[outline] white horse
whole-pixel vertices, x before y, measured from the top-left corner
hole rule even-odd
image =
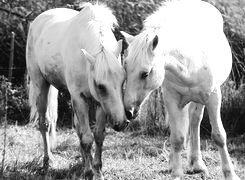
[[[136,117],[140,106],[146,97],[155,89],[162,85],[165,103],[168,113],[171,132],[171,142],[170,165],[173,179],[180,179],[183,173],[181,161],[181,151],[184,146],[189,127],[190,135],[189,152],[188,159],[191,170],[196,171],[203,171],[207,172],[207,168],[202,158],[200,148],[200,125],[203,114],[204,107],[207,108],[212,128],[212,138],[217,145],[221,155],[223,175],[226,180],[238,180],[239,178],[236,174],[227,149],[226,138],[226,134],[222,124],[220,115],[221,97],[220,85],[226,80],[231,70],[232,60],[230,47],[223,31],[223,20],[219,11],[211,5],[205,2],[196,0],[180,1],[174,0],[166,3],[157,11],[147,18],[144,25],[144,30],[138,35],[134,37],[126,33],[122,32],[129,43],[128,51],[128,55],[125,60],[125,66],[127,78],[124,100],[127,118],[131,119]]]
[[[118,131],[122,130],[127,126],[128,122],[125,115],[121,88],[125,78],[125,72],[121,64],[119,56],[122,48],[122,41],[117,42],[112,32],[113,23],[116,23],[116,19],[110,10],[104,6],[87,3],[80,12],[69,9],[61,8],[46,11],[37,17],[31,24],[28,35],[26,53],[26,61],[29,77],[30,75],[30,88],[29,97],[31,108],[31,118],[39,117],[39,128],[43,138],[44,146],[44,157],[43,166],[47,170],[51,154],[50,148],[53,138],[49,139],[49,133],[55,138],[55,129],[57,117],[57,101],[58,89],[67,89],[71,95],[72,105],[76,116],[75,122],[77,133],[80,139],[81,152],[85,161],[85,179],[103,179],[101,172],[101,168],[102,164],[101,159],[102,144],[104,139],[105,121],[107,116],[113,128]],[[91,155],[91,149],[94,138],[96,145],[94,160]],[[96,119],[96,126],[93,131],[93,135],[89,123]]]

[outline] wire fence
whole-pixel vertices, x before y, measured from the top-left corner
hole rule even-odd
[[[2,67],[4,68],[0,67],[0,70],[25,70],[27,68],[21,67],[16,67],[8,68]]]

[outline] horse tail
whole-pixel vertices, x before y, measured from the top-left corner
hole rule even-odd
[[[58,112],[58,91],[54,86],[50,85],[49,92],[48,91],[48,96],[47,107],[46,116],[48,119],[50,123],[49,137],[50,145],[51,149],[54,149],[56,146],[56,124],[58,115],[57,110]]]
[[[50,85],[48,96],[47,106],[46,117],[48,120],[50,124],[49,133],[49,137],[50,145],[51,149],[54,149],[56,145],[56,124],[58,115],[57,110],[58,112],[58,91],[54,86]],[[35,87],[33,84],[32,79],[31,81],[28,75],[27,77],[27,84],[29,92],[29,104],[31,108],[30,113],[30,122],[36,124],[39,116],[37,109],[36,102],[37,95],[36,92]]]
[[[35,88],[33,84],[32,80],[30,80],[30,76],[28,74],[27,77],[27,83],[29,94],[29,104],[31,108],[30,113],[30,122],[35,123],[36,123],[36,122],[38,118],[38,114],[37,110],[36,101],[37,96],[35,92],[36,92]]]
[[[38,115],[36,103],[37,96],[34,84],[31,79],[30,76],[30,62],[34,59],[33,48],[33,38],[32,34],[31,23],[28,32],[28,34],[26,48],[26,62],[27,70],[26,83],[27,89],[29,96],[29,104],[31,108],[30,111],[30,117],[29,121],[32,123],[36,124],[38,117]]]

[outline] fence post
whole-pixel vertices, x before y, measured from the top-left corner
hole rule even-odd
[[[15,34],[13,31],[11,34],[11,40],[10,55],[9,68],[8,79],[10,83],[12,79],[13,64],[14,56],[14,48]]]

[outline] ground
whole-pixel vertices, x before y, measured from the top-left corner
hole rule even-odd
[[[151,137],[138,133],[117,133],[110,129],[107,129],[107,134],[104,145],[103,158],[103,174],[106,180],[159,180],[170,179],[170,174],[168,171],[168,164],[169,142],[168,137],[158,136]],[[0,129],[0,168],[4,166],[4,179],[44,179],[41,166],[42,162],[42,139],[40,133],[35,128],[28,126],[8,126],[7,130],[6,147],[6,152],[3,159],[4,139],[4,131],[2,127]],[[54,161],[45,179],[78,179],[82,174],[83,166],[79,150],[79,141],[73,128],[72,129],[58,130],[58,143],[57,147],[54,151]],[[216,148],[210,140],[202,140],[202,154],[209,171],[209,177],[202,174],[188,174],[185,168],[184,180],[198,180],[202,179],[209,180],[218,180],[222,179],[219,156]],[[228,146],[237,174],[240,176],[241,180],[245,180],[245,135],[235,138],[228,139]],[[183,152],[183,156],[184,168],[186,165],[186,152]]]

